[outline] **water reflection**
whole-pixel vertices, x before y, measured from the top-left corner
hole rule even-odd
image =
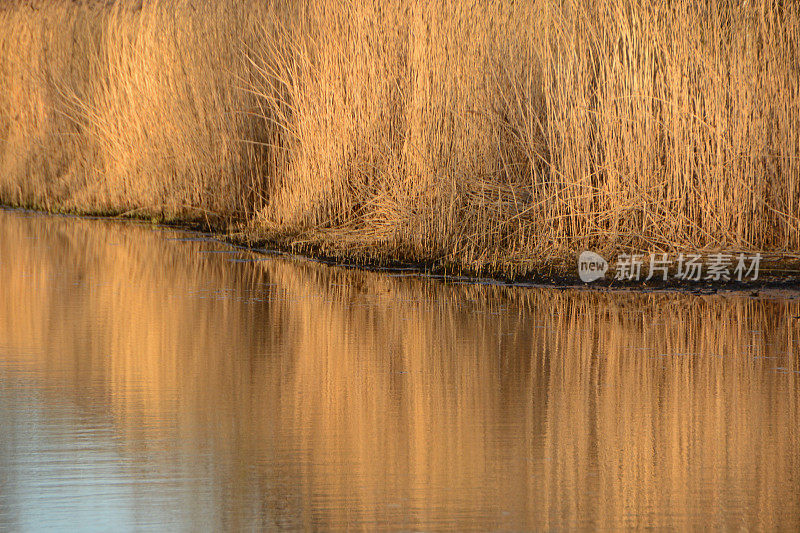
[[[0,527],[93,525],[102,528],[122,523],[159,529],[283,527],[292,528],[520,529],[708,526],[795,529],[800,527],[800,343],[800,301],[796,297],[755,299],[744,295],[615,294],[445,284],[430,280],[337,269],[287,257],[262,258],[194,236],[146,227],[0,211]]]

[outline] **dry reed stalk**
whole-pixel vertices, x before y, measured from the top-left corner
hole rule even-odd
[[[683,0],[653,2],[540,0],[515,5],[436,1],[201,2],[156,0],[137,5],[57,2],[9,3],[0,11],[0,199],[5,203],[84,212],[136,212],[181,219],[205,216],[218,230],[240,225],[248,236],[308,245],[352,259],[432,261],[453,269],[521,275],[587,248],[613,253],[724,248],[795,251],[800,247],[800,10],[794,3],[763,0],[749,10],[731,2]]]

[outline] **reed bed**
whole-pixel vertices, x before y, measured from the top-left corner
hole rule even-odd
[[[738,2],[686,0],[531,1],[494,3],[457,1],[235,1],[147,0],[139,2],[9,2],[0,7],[0,202],[83,213],[131,214],[178,220],[201,220],[217,230],[361,261],[414,260],[460,271],[523,275],[573,257],[584,248],[606,253],[716,249],[797,251],[800,238],[800,5],[781,1]]]

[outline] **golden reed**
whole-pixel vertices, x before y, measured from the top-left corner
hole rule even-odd
[[[11,1],[0,7],[0,199],[3,203],[77,212],[123,213],[179,219],[204,219],[218,230],[320,250],[353,259],[425,261],[456,269],[521,275],[587,248],[614,252],[725,248],[796,251],[800,244],[800,6],[796,2],[695,0],[531,0],[526,2],[404,1],[235,1],[143,0],[132,2]]]

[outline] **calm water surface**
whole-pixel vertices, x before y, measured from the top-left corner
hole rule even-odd
[[[332,268],[301,259],[257,256],[190,234],[136,225],[0,211],[0,529],[199,530],[205,529],[320,528],[500,530],[644,527],[800,528],[800,318],[800,300],[793,294],[756,298],[745,295],[621,294],[480,286]]]

